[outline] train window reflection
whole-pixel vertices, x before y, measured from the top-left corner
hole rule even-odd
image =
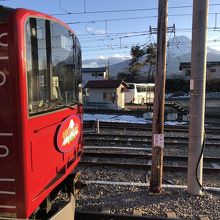
[[[75,36],[68,30],[60,24],[47,20],[35,18],[29,18],[26,23],[26,57],[28,89],[28,94],[29,114],[33,115],[55,110],[59,108],[65,107],[68,105],[72,105],[77,103],[79,98],[79,90],[78,88],[81,82],[81,55],[80,46]]]

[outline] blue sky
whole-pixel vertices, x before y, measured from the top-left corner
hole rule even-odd
[[[83,52],[83,59],[115,57],[129,57],[130,53],[130,49],[132,45],[140,44],[141,45],[156,41],[156,34],[149,34],[149,25],[156,29],[157,23],[157,14],[158,0],[1,0],[1,4],[9,7],[18,8],[26,8],[31,9],[52,15],[65,22],[68,23],[77,34],[81,44]],[[172,26],[175,22],[176,30],[176,36],[184,35],[191,38],[192,16],[192,8],[193,0],[168,0],[169,4],[169,11],[168,26]],[[214,6],[209,6],[209,20],[208,45],[220,50],[220,22],[220,6],[213,4],[220,4],[220,0],[210,0],[209,4]],[[168,33],[168,39],[174,37],[174,33]],[[133,11],[128,10],[138,9]]]

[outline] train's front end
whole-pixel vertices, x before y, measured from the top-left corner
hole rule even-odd
[[[62,190],[62,185],[66,188],[72,184],[68,179],[71,173],[79,162],[82,151],[82,111],[80,86],[81,82],[81,53],[79,41],[72,30],[63,23],[47,15],[24,9],[12,9],[0,7],[1,14],[0,19],[0,92],[1,96],[0,103],[0,216],[19,218],[27,218],[35,216],[40,208],[49,209],[55,191]]]

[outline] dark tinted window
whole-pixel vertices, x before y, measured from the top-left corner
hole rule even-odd
[[[137,91],[138,92],[147,92],[148,90],[147,91],[147,86],[140,85],[136,85]]]
[[[79,93],[79,86],[81,83],[81,52],[79,43],[76,37],[69,30],[57,23],[48,20],[31,18],[26,21],[26,52],[27,68],[28,90],[29,111],[30,115],[42,113],[47,111],[51,111],[71,105],[78,103]]]
[[[134,89],[134,84],[128,84],[128,89]]]

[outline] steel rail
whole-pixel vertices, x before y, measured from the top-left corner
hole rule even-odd
[[[114,167],[125,168],[132,169],[130,168],[136,169],[140,169],[151,170],[151,166],[150,164],[126,163],[105,162],[100,162],[84,161],[80,161],[79,163],[80,165],[95,166],[109,166]],[[164,165],[163,168],[164,171],[186,172],[188,168],[187,166],[178,166]],[[204,172],[209,173],[211,172],[216,173],[220,173],[220,168],[205,167],[203,168]]]
[[[102,138],[103,137],[112,137],[129,138],[136,138],[134,139],[141,138],[145,139],[147,138],[152,139],[152,135],[147,134],[145,135],[134,135],[128,134],[130,135],[126,134],[108,134],[104,133],[106,134],[99,133],[101,134],[91,133],[85,133],[84,136],[85,138],[90,137]],[[188,140],[188,137],[178,136],[165,136],[165,140],[167,139],[184,140]],[[206,141],[220,141],[220,138],[214,137],[216,138],[210,137],[206,137]]]
[[[100,127],[104,128],[121,129],[147,130],[152,130],[152,124],[141,124],[129,123],[111,122],[99,122],[100,126]],[[188,133],[188,125],[165,125],[164,131],[180,132],[187,131]],[[206,133],[219,133],[220,129],[220,127],[205,127]],[[84,127],[87,128],[95,127],[96,125],[96,121],[84,121]]]
[[[122,153],[116,152],[118,153],[102,152],[88,152],[84,151],[83,156],[99,157],[101,158],[105,157],[112,158],[132,158],[141,159],[145,158],[147,159],[151,159],[152,155],[148,153],[149,154],[128,153]],[[187,161],[188,159],[188,157],[186,156],[178,156],[164,155],[163,157],[165,161],[170,161],[174,160],[183,161]],[[220,158],[214,157],[205,157],[203,158],[204,162],[213,162],[217,163],[220,162]]]
[[[151,140],[136,140],[129,138],[120,138],[122,139],[116,138],[98,138],[98,139],[94,137],[85,137],[84,139],[85,143],[91,142],[95,143],[100,142],[122,142],[126,144],[127,143],[141,144],[142,145],[147,144],[151,145]],[[189,143],[187,142],[167,141],[165,139],[164,144],[167,145],[184,145],[188,146]],[[220,143],[205,143],[205,146],[208,147],[220,147]]]
[[[121,215],[115,214],[103,213],[89,212],[81,211],[76,209],[75,215],[75,219],[78,220],[142,220],[140,219],[147,220],[174,220],[174,218],[157,217],[149,216],[144,216],[126,215]],[[176,217],[175,220],[177,220]]]

